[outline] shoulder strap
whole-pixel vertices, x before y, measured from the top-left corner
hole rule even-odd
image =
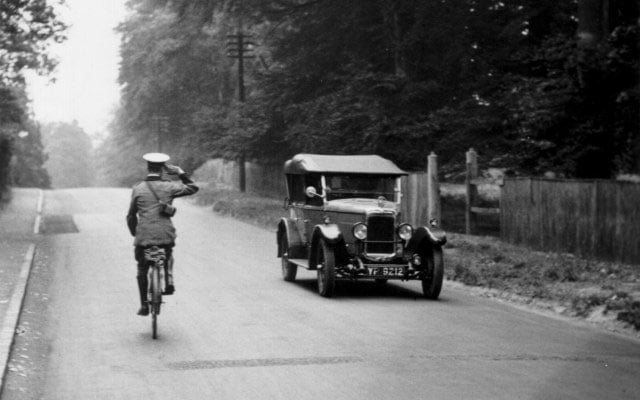
[[[150,183],[148,182],[150,181],[144,181],[149,189],[152,193],[156,199],[159,203],[163,204],[160,200],[157,194]]]

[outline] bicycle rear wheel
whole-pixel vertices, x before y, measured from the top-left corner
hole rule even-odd
[[[153,265],[151,270],[150,293],[151,300],[150,303],[150,311],[152,318],[152,335],[153,339],[156,339],[158,330],[157,321],[162,301],[161,285],[160,278],[160,274],[159,269],[157,265]]]

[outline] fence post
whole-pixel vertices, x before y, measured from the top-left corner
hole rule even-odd
[[[246,192],[246,161],[245,154],[243,151],[239,158],[238,162],[239,170],[239,191],[242,192]]]
[[[590,212],[591,228],[590,243],[589,250],[587,254],[588,257],[592,257],[599,252],[594,250],[597,249],[599,244],[598,237],[598,233],[600,229],[602,222],[600,219],[599,207],[600,195],[600,189],[599,180],[594,180],[592,184],[591,208]]]
[[[441,222],[441,217],[440,194],[439,188],[437,156],[433,151],[428,157],[428,165],[427,172],[428,182],[427,180],[428,190],[427,217],[428,222],[435,219],[439,225]]]
[[[471,208],[474,203],[474,201],[477,197],[477,189],[476,185],[472,184],[472,181],[478,177],[477,153],[472,147],[466,153],[466,174],[465,185],[466,193],[465,216],[466,229],[465,230],[466,234],[471,234],[473,226],[475,225],[475,214],[472,213]]]
[[[420,180],[418,174],[411,174],[407,176],[406,199],[407,209],[407,220],[411,223],[415,225],[420,223],[420,217],[421,219],[420,210],[421,201],[420,190]]]

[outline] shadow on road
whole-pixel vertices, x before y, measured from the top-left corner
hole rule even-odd
[[[374,281],[357,281],[359,282],[343,281],[336,282],[336,287],[334,297],[355,298],[382,298],[405,299],[419,300],[429,302],[434,300],[425,299],[421,291],[405,286],[403,286],[403,282],[399,282],[395,283],[391,281],[384,284],[379,284]],[[293,284],[312,293],[317,296],[317,283],[316,279],[297,279]],[[441,298],[437,302],[442,302],[451,303],[451,299],[441,295]]]

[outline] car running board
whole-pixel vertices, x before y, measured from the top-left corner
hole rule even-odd
[[[309,263],[307,259],[289,259],[288,261],[298,266],[306,269],[310,269],[309,267]]]

